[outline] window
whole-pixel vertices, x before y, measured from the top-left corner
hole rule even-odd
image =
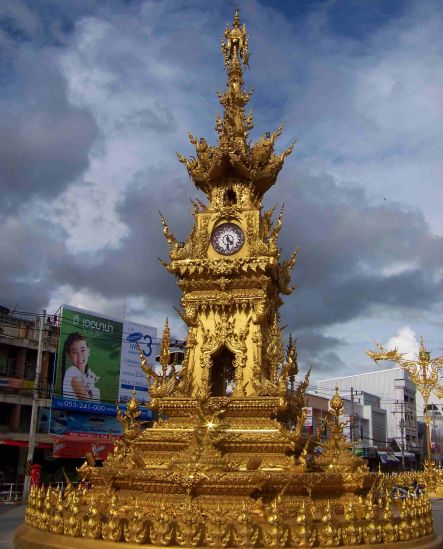
[[[6,347],[6,351],[3,355],[2,359],[0,362],[0,375],[8,377],[16,377],[16,370],[17,358],[19,347],[10,346]]]
[[[24,379],[29,380],[34,380],[35,378],[36,367],[37,359],[37,351],[35,350],[28,350],[27,356],[26,359],[24,375]]]
[[[234,190],[230,188],[228,188],[225,192],[223,200],[224,204],[224,206],[232,206],[236,204],[237,202],[237,198],[236,194]]]

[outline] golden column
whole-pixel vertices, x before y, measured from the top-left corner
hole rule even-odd
[[[379,351],[367,351],[366,354],[376,362],[385,360],[394,362],[407,372],[410,378],[423,398],[425,407],[425,413],[424,417],[426,426],[427,446],[427,461],[429,466],[431,462],[430,424],[431,420],[428,408],[428,402],[432,392],[436,392],[440,399],[443,393],[443,387],[439,381],[440,375],[440,370],[443,366],[443,356],[437,358],[431,359],[430,353],[424,346],[423,338],[421,338],[419,352],[416,360],[405,359],[405,353],[400,353],[397,348],[387,351],[381,344],[375,343]]]

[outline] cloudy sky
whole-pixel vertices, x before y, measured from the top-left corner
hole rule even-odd
[[[226,80],[218,43],[227,22],[232,20],[234,2],[223,0],[102,1],[84,0],[3,0],[0,4],[0,133],[1,237],[0,304],[21,310],[54,312],[64,303],[161,326],[168,315],[177,335],[184,336],[184,328],[172,309],[180,297],[174,280],[156,260],[168,254],[157,214],[161,207],[177,237],[184,240],[190,227],[189,197],[199,197],[174,152],[193,154],[185,131],[215,142],[216,89],[223,90]],[[279,145],[282,149],[296,138],[298,143],[265,204],[284,203],[286,214],[280,242],[286,255],[299,244],[299,259],[293,273],[297,289],[283,308],[283,322],[297,338],[303,366],[313,365],[316,379],[375,369],[363,353],[375,341],[392,342],[413,351],[421,334],[435,354],[442,346],[443,189],[443,5],[440,1],[354,0],[298,1],[240,0],[240,11],[250,34],[251,69],[246,75],[247,86],[255,89],[251,104],[256,115],[253,137],[286,123]]]

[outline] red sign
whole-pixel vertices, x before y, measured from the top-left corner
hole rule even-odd
[[[8,378],[0,377],[0,386],[4,387],[17,388],[23,388],[23,381],[22,379],[14,378]]]
[[[68,440],[64,437],[63,437],[54,441],[53,453],[53,457],[64,458],[85,458],[87,453],[91,453],[97,460],[104,460],[113,450],[113,443],[106,440],[84,440],[78,441]]]

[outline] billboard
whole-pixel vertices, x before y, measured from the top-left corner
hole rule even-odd
[[[105,460],[109,454],[113,452],[113,442],[108,440],[82,441],[75,441],[67,440],[64,436],[59,439],[54,441],[52,457],[57,458],[85,458],[88,453],[91,453],[95,459],[101,460]]]
[[[96,414],[115,414],[115,401],[127,401],[135,388],[137,400],[143,401],[148,399],[148,390],[146,377],[140,366],[137,344],[148,359],[154,360],[156,354],[157,332],[155,328],[128,321],[120,321],[92,312],[70,306],[63,305],[60,317],[60,332],[55,377],[55,395],[53,401],[53,408]]]
[[[123,323],[123,334],[120,361],[119,394],[119,400],[124,401],[128,400],[131,396],[133,388],[136,390],[136,395],[139,400],[146,400],[148,391],[146,375],[141,368],[138,347],[151,364],[155,364],[155,357],[158,353],[157,334],[156,328],[146,326],[126,320]]]
[[[40,414],[39,431],[58,436],[68,435],[72,437],[82,438],[86,435],[121,435],[123,430],[122,426],[115,416],[96,414],[89,414],[67,410],[56,409],[40,408]]]

